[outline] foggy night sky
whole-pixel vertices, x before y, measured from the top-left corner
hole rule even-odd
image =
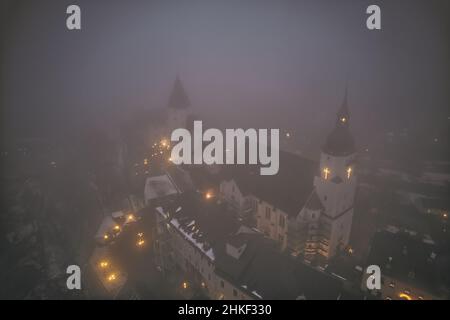
[[[329,1],[249,1],[243,0],[211,1],[99,1],[15,1],[3,2],[0,8],[2,14],[1,91],[2,127],[25,134],[27,127],[47,128],[69,121],[77,124],[116,118],[137,109],[165,107],[175,76],[180,75],[196,113],[218,125],[294,129],[301,134],[329,131],[342,100],[346,83],[349,88],[349,104],[352,115],[352,129],[358,136],[392,127],[431,126],[438,119],[446,119],[449,115],[449,7],[448,1],[381,1],[377,0]],[[82,31],[67,31],[65,9],[70,4],[78,4],[82,11]],[[379,4],[382,10],[382,31],[366,30],[366,7],[371,4]]]

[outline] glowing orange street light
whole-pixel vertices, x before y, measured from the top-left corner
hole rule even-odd
[[[108,240],[109,238],[108,234],[104,234],[103,238],[104,240]]]
[[[116,231],[120,231],[120,227],[117,225],[115,226],[114,226],[113,230]]]
[[[135,244],[139,247],[141,247],[145,244],[145,240],[141,239]]]
[[[101,261],[99,265],[102,269],[103,267],[103,269],[108,267],[109,266],[109,262],[107,261]]]
[[[205,194],[205,198],[207,199],[211,199],[213,196],[212,192],[208,192]]]
[[[115,273],[113,273],[111,274],[107,277],[107,279],[110,283],[111,282],[117,279],[117,277]]]
[[[162,141],[160,142],[163,147],[167,147],[169,145],[166,139],[162,139],[164,140],[160,140]]]
[[[188,287],[188,283],[187,282],[183,282],[182,287],[183,285],[183,289],[187,289]]]

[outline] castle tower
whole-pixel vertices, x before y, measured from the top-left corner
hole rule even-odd
[[[355,194],[356,190],[355,163],[356,150],[354,140],[349,128],[350,116],[347,103],[347,89],[346,91],[343,103],[337,114],[335,127],[328,136],[322,149],[319,172],[314,181],[315,191],[323,206],[322,214],[320,215],[317,253],[327,258],[334,256],[340,249],[344,249],[349,243],[352,221]]]
[[[177,77],[174,84],[169,100],[168,106],[167,125],[167,129],[170,136],[172,131],[178,128],[187,128],[188,122],[190,102],[182,84],[181,80]]]

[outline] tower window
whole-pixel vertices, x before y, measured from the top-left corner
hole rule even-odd
[[[352,169],[353,168],[349,167],[347,169],[347,178],[350,179],[352,173]]]
[[[323,169],[324,178],[326,181],[329,177],[331,173],[330,169],[326,167],[326,168]]]

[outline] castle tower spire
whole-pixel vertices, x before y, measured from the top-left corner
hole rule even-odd
[[[337,113],[337,118],[335,127],[331,133],[328,136],[322,150],[324,153],[335,156],[347,156],[355,153],[355,148],[354,139],[349,129],[350,114],[348,106],[348,92],[347,88],[346,88],[342,105],[341,106]]]
[[[169,98],[168,108],[175,109],[185,109],[189,107],[190,106],[190,102],[188,97],[183,86],[182,82],[179,77],[178,75],[175,80],[173,88],[171,94]]]
[[[167,117],[167,129],[169,136],[172,131],[178,128],[188,128],[188,121],[190,114],[190,102],[188,96],[180,79],[177,74],[168,102]]]
[[[337,114],[337,120],[338,124],[349,126],[348,125],[350,119],[350,115],[348,107],[348,86],[347,88],[346,86],[345,91],[343,102]]]

